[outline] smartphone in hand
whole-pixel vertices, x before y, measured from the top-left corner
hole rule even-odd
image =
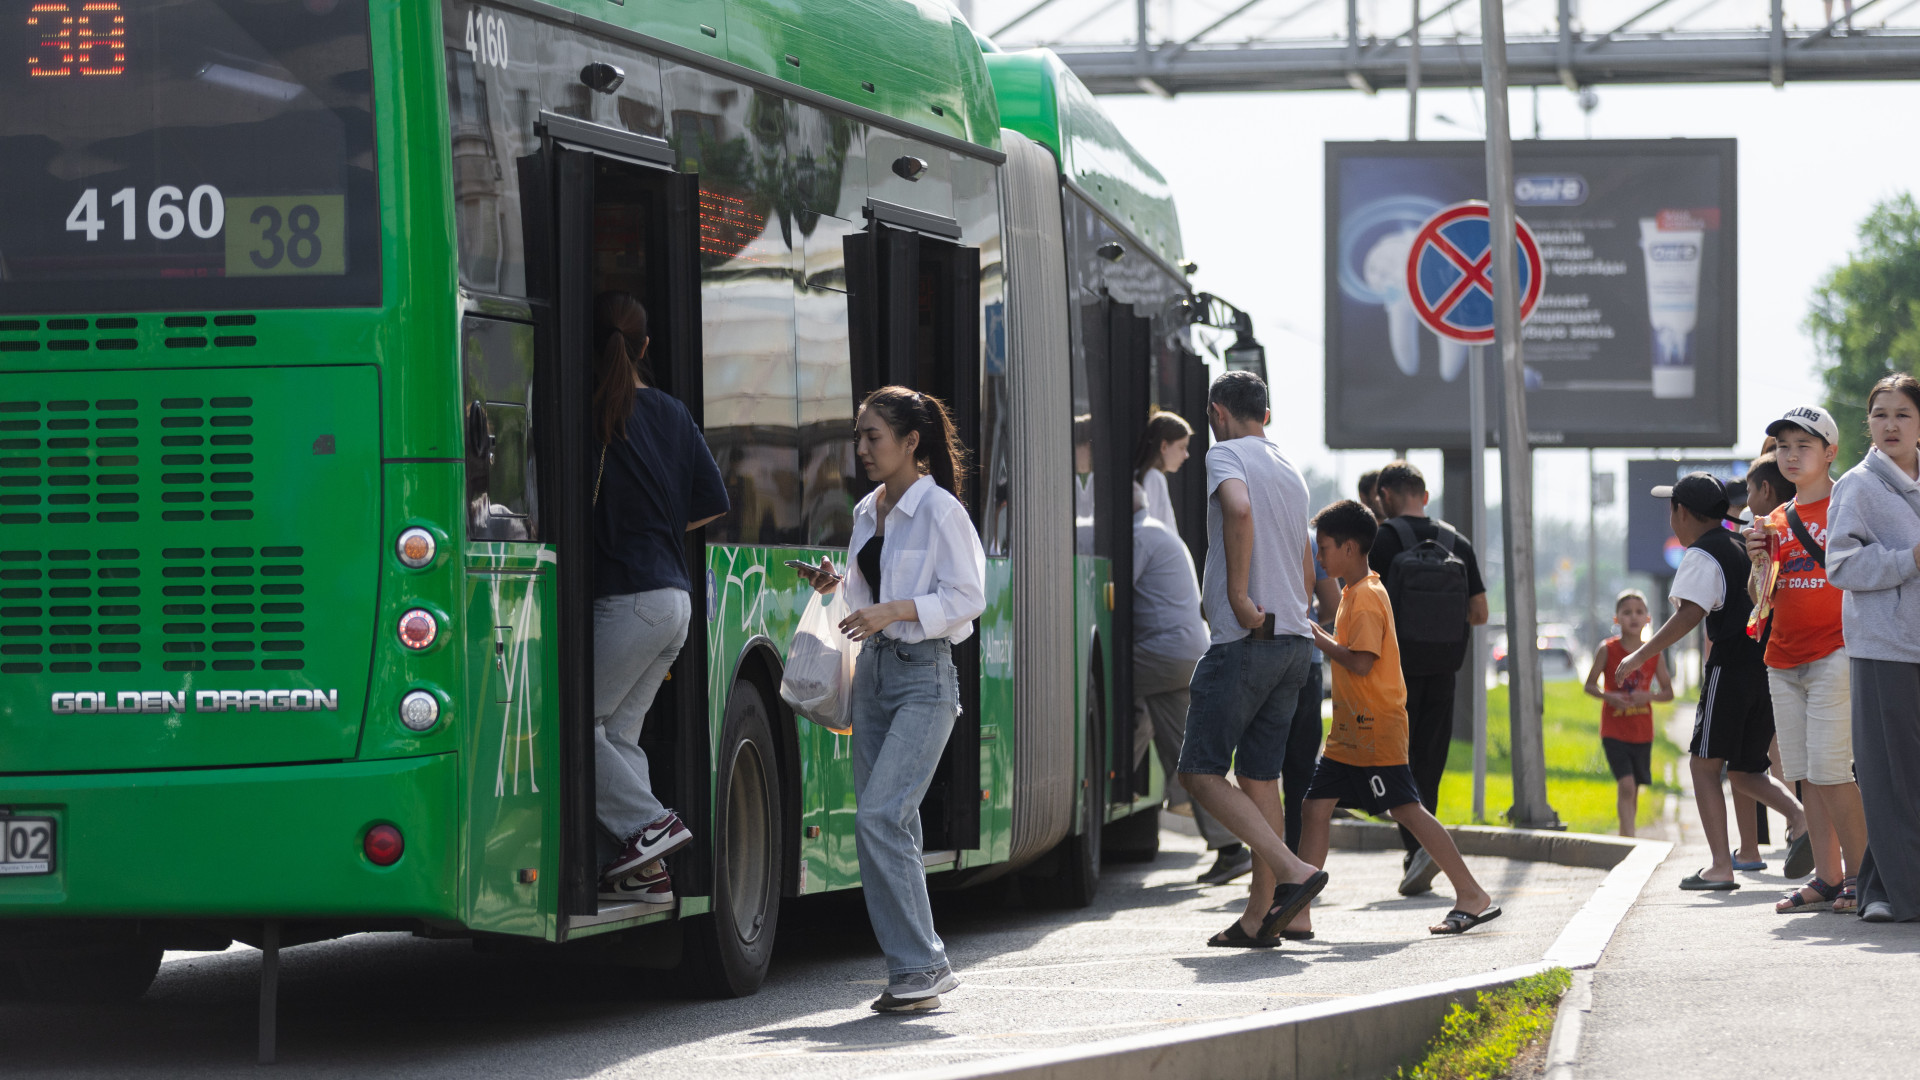
[[[1255,640],[1269,641],[1274,640],[1276,631],[1276,618],[1274,612],[1266,612],[1261,625],[1252,630],[1252,635]]]
[[[805,575],[811,581],[823,575],[820,565],[799,560],[786,560],[785,565]],[[837,575],[828,573],[824,575],[828,580],[837,582],[842,579]]]

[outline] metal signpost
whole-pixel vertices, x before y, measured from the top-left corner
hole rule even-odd
[[[1533,311],[1543,290],[1545,267],[1530,228],[1507,213],[1508,242],[1495,244],[1496,215],[1487,204],[1475,201],[1443,208],[1421,225],[1410,246],[1406,267],[1406,291],[1415,315],[1439,336],[1469,345],[1469,406],[1472,539],[1486,547],[1484,456],[1486,434],[1484,344],[1497,338],[1510,355],[1508,376],[1519,372],[1517,329]],[[1514,825],[1556,827],[1559,821],[1545,800],[1541,709],[1524,704],[1541,702],[1540,677],[1535,641],[1530,540],[1513,522],[1530,523],[1530,499],[1517,502],[1509,485],[1502,503],[1506,511],[1511,743],[1515,803],[1509,817]],[[1475,628],[1470,646],[1473,670],[1481,682],[1474,687],[1474,814],[1484,821],[1486,751],[1485,628]],[[1516,456],[1527,482],[1524,406],[1513,428],[1514,410],[1509,406],[1502,441],[1503,480],[1511,486]],[[1515,569],[1516,552],[1525,553],[1524,577]],[[1509,312],[1500,310],[1501,298],[1513,304]],[[1510,386],[1508,400],[1524,391]]]

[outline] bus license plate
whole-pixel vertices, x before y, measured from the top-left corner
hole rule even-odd
[[[55,847],[55,822],[52,818],[0,817],[0,876],[48,874],[52,872]]]

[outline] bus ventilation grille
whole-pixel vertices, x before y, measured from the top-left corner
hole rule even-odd
[[[0,401],[0,526],[151,523],[245,522],[253,519],[254,446],[251,397],[194,397],[142,402],[128,398],[88,400]]]
[[[42,332],[41,319],[0,319],[0,353],[51,351],[76,352],[94,349],[102,351],[126,351],[139,349],[143,342],[139,338],[124,336],[124,332],[138,329],[139,320],[128,315],[92,319],[92,327],[100,336],[83,336],[89,329],[88,318],[54,318],[45,320],[46,339],[13,337],[8,335]],[[235,332],[233,328],[254,326],[257,317],[249,313],[211,316],[169,316],[164,319],[164,334],[147,343],[171,349],[188,349],[252,347],[259,343],[255,334]],[[210,322],[213,332],[206,332]]]
[[[301,670],[305,619],[302,550],[299,546],[247,547],[68,550],[0,550],[0,674],[133,672],[158,669],[171,672]]]

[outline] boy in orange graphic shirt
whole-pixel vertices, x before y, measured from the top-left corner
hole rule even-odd
[[[1357,502],[1342,500],[1323,509],[1314,519],[1317,549],[1326,573],[1345,582],[1333,635],[1315,626],[1315,644],[1334,662],[1332,688],[1334,712],[1331,730],[1304,802],[1300,857],[1321,866],[1327,854],[1332,813],[1336,805],[1388,816],[1411,832],[1455,887],[1456,905],[1439,924],[1428,927],[1432,934],[1459,934],[1502,914],[1472,876],[1446,830],[1422,804],[1408,760],[1408,728],[1405,687],[1389,598],[1379,576],[1369,569],[1367,556],[1378,528],[1372,514]],[[1288,929],[1287,936],[1308,936],[1309,913],[1303,912]]]

